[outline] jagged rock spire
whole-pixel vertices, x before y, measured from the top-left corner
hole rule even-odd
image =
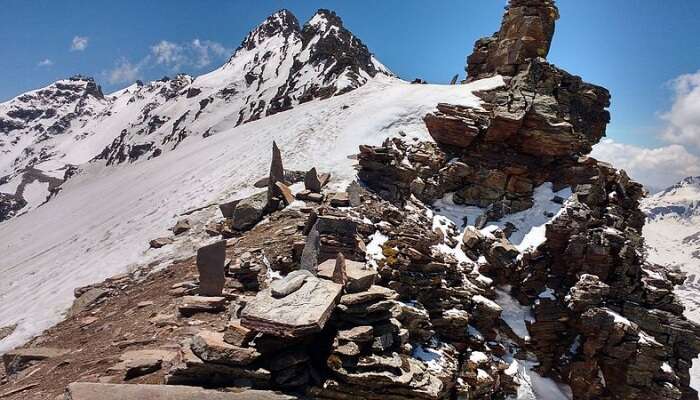
[[[259,44],[269,38],[281,33],[285,36],[288,36],[296,32],[300,32],[300,26],[296,17],[288,10],[283,9],[271,15],[262,23],[248,34],[241,44],[239,48],[244,48],[248,50],[251,50]]]
[[[499,31],[492,36],[478,40],[475,44],[473,53],[468,57],[467,73],[470,80],[478,79],[496,74],[512,76],[519,72],[519,66],[525,64],[528,60],[540,57],[546,58],[549,51],[555,28],[555,22],[559,17],[558,9],[553,0],[510,0],[508,5]]]

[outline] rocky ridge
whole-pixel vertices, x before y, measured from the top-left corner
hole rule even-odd
[[[199,249],[197,259],[186,262],[198,270],[170,287],[169,298],[160,291],[159,304],[173,315],[153,315],[152,324],[159,328],[158,343],[169,342],[167,355],[143,342],[145,353],[122,352],[118,363],[105,372],[76,374],[87,381],[130,383],[151,379],[150,383],[207,386],[221,389],[248,388],[282,391],[288,395],[335,399],[437,399],[458,398],[693,399],[698,395],[689,385],[690,362],[700,351],[700,328],[683,316],[683,308],[672,289],[684,279],[683,275],[646,260],[641,235],[645,219],[639,205],[645,191],[622,171],[585,156],[605,132],[609,93],[544,61],[558,11],[548,0],[511,1],[496,39],[477,42],[476,50],[487,63],[470,58],[469,70],[481,77],[498,73],[505,75],[505,86],[481,93],[481,108],[441,104],[423,119],[434,143],[393,137],[376,146],[361,146],[357,158],[358,179],[341,192],[332,192],[325,184],[333,178],[312,169],[303,174],[304,190],[290,189],[303,175],[285,170],[276,144],[267,180],[260,181],[268,190],[220,205],[222,220],[206,231],[224,240]],[[133,283],[128,276],[76,291],[79,319],[90,309],[125,299],[119,292]],[[7,381],[29,392],[35,387],[19,386],[37,360],[28,360],[22,368],[13,368]],[[15,357],[50,353],[40,339]],[[172,233],[188,235],[184,220]],[[166,393],[175,389],[156,385],[148,389]],[[131,313],[154,304],[138,303]]]

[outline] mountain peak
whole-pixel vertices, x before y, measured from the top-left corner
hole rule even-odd
[[[297,18],[288,10],[282,9],[269,16],[257,27],[250,32],[243,41],[240,48],[251,50],[267,39],[280,34],[287,37],[295,32],[300,32],[300,26]]]
[[[305,29],[307,25],[317,31],[324,32],[328,30],[332,27],[343,28],[343,23],[341,18],[333,11],[326,9],[319,9],[312,17],[307,23]]]

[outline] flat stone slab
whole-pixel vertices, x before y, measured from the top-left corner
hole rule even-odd
[[[193,353],[201,359],[207,362],[217,363],[236,366],[244,366],[249,364],[256,360],[260,355],[255,348],[234,346],[224,341],[224,332],[201,331],[193,337],[191,347]]]
[[[187,400],[293,400],[297,397],[276,393],[271,391],[253,390],[243,390],[239,392],[222,392],[187,386],[134,384],[109,384],[76,382],[68,385],[66,396],[66,400]]]
[[[342,292],[342,286],[327,280],[312,277],[307,279],[301,287],[286,297],[278,298],[273,297],[270,289],[259,292],[253,300],[249,302],[243,310],[241,317],[241,324],[252,330],[276,336],[293,338],[305,336],[322,330],[329,318]]]
[[[345,260],[346,272],[348,280],[345,286],[348,293],[355,293],[367,290],[373,285],[377,276],[377,273],[374,269],[366,268],[365,263],[349,260]],[[318,276],[322,278],[332,280],[333,273],[335,266],[336,260],[332,259],[325,261],[318,266]]]
[[[2,358],[6,373],[11,375],[24,369],[33,361],[40,361],[61,356],[70,352],[70,350],[44,347],[37,347],[33,348],[22,348],[9,351],[2,355]]]
[[[217,296],[210,297],[204,296],[183,296],[178,307],[179,313],[184,316],[189,316],[201,312],[215,313],[223,311],[225,308],[225,297]]]

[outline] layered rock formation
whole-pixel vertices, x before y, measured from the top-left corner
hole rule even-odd
[[[553,0],[511,0],[508,5],[499,31],[492,36],[478,40],[475,44],[473,53],[469,56],[467,70],[469,80],[479,79],[496,73],[511,76],[517,74],[522,66],[529,60],[541,57],[546,58],[550,48],[555,28],[555,22],[559,17],[559,12]]]

